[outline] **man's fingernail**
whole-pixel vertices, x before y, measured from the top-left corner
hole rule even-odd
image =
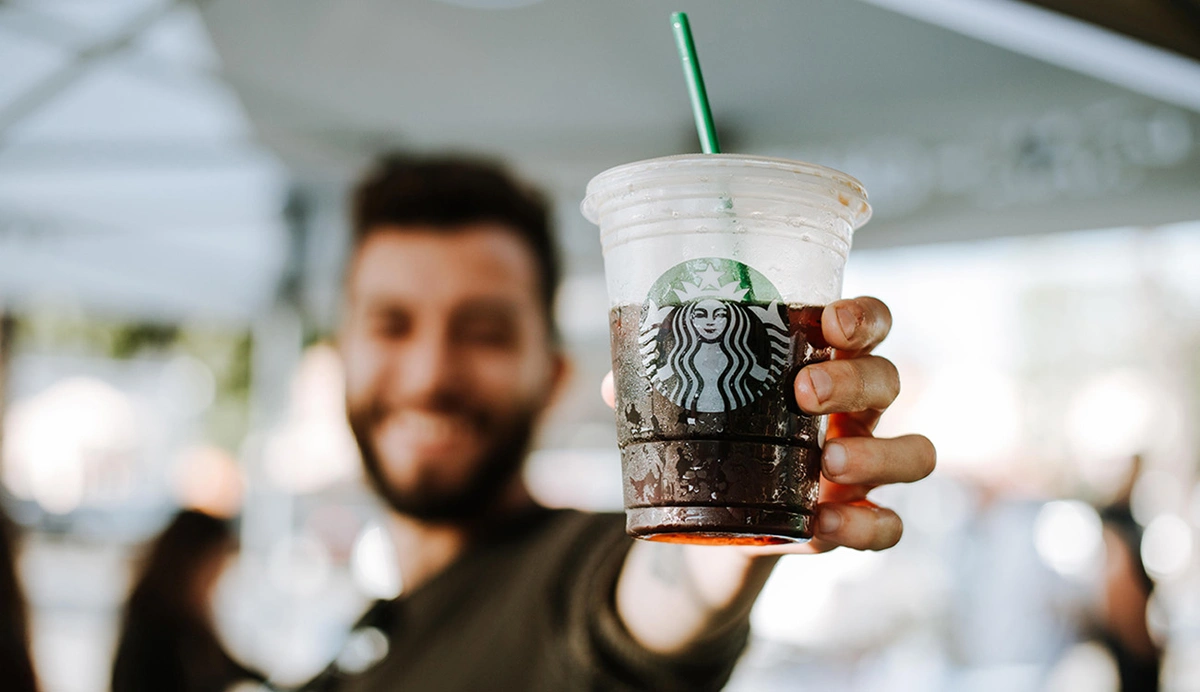
[[[821,511],[819,515],[819,531],[823,534],[831,534],[837,531],[840,527],[842,523],[842,518],[836,510],[826,508]]]
[[[839,444],[828,444],[824,451],[824,465],[825,473],[829,476],[839,476],[846,470],[847,462],[847,454],[845,448]]]
[[[858,317],[846,306],[836,308],[837,319],[846,339],[851,339],[858,325]]]
[[[814,392],[819,402],[823,403],[832,395],[833,383],[831,377],[823,370],[819,368],[810,368],[808,373]]]

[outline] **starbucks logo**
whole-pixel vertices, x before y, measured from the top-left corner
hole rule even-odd
[[[726,412],[751,404],[779,380],[787,364],[790,341],[785,312],[775,288],[761,273],[740,262],[722,258],[704,258],[686,261],[668,270],[653,284],[645,306],[639,334],[639,344],[643,365],[655,390],[681,408],[704,413]]]

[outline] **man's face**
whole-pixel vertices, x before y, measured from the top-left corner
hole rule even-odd
[[[560,356],[552,346],[540,298],[539,273],[532,251],[515,233],[501,225],[475,224],[448,231],[427,228],[377,229],[359,246],[347,279],[347,307],[339,338],[346,374],[348,416],[373,484],[396,510],[427,520],[463,520],[489,508],[518,472],[537,416],[547,403],[562,370]]]

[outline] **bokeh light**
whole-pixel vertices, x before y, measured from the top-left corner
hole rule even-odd
[[[391,599],[396,597],[402,592],[402,584],[394,546],[385,527],[378,523],[373,522],[366,524],[355,540],[350,559],[350,566],[355,585],[365,595],[374,599]]]
[[[359,471],[358,450],[346,420],[344,404],[344,383],[340,360],[335,350],[327,344],[319,344],[307,350],[293,379],[290,411],[282,426],[268,435],[264,451],[264,463],[268,476],[278,487],[293,493],[311,493],[341,481],[356,478]]]
[[[912,421],[913,428],[922,431],[936,444],[941,469],[971,475],[994,472],[995,468],[1013,457],[1020,439],[1020,403],[1016,383],[1007,373],[977,364],[946,367],[932,375],[916,406]]]
[[[238,463],[228,451],[212,445],[196,445],[183,450],[175,466],[173,488],[176,500],[180,506],[199,510],[214,516],[228,518],[235,516],[240,510],[244,492],[244,478]]]
[[[1068,651],[1053,669],[1043,689],[1047,692],[1121,692],[1120,679],[1117,664],[1111,653],[1098,643],[1086,642],[1074,646]]]
[[[1066,429],[1071,450],[1085,479],[1095,487],[1106,490],[1121,482],[1128,472],[1128,459],[1145,447],[1151,432],[1161,394],[1144,373],[1131,370],[1120,370],[1101,375],[1086,383],[1073,397],[1067,411]]]
[[[84,502],[92,478],[100,471],[106,476],[131,475],[139,440],[134,404],[126,394],[103,381],[89,377],[72,377],[58,382],[36,395],[13,406],[5,419],[4,482],[17,497],[33,499],[48,512],[63,514],[73,511]]]
[[[387,636],[379,629],[372,627],[356,629],[349,636],[344,647],[336,658],[337,667],[342,671],[351,675],[361,673],[380,661],[387,655],[390,647]]]
[[[1153,520],[1146,529],[1142,539],[1140,553],[1144,566],[1151,575],[1161,580],[1167,580],[1180,576],[1190,565],[1193,552],[1193,539],[1192,530],[1182,518],[1173,514],[1165,514]]]
[[[1046,503],[1039,512],[1034,527],[1034,542],[1038,555],[1045,564],[1063,576],[1071,578],[1083,578],[1095,572],[1098,561],[1103,558],[1103,538],[1101,521],[1098,513],[1090,506],[1077,500],[1059,500]]]
[[[873,573],[882,564],[883,558],[879,553],[863,552],[841,549],[820,555],[789,557],[781,560],[768,580],[752,612],[752,624],[756,633],[768,639],[806,646],[824,646],[829,644],[829,630],[840,614],[833,607],[835,590],[847,581]]]

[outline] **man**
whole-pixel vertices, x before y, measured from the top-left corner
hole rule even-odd
[[[354,196],[354,247],[346,278],[346,308],[338,339],[346,368],[348,414],[372,486],[390,504],[404,596],[376,606],[363,618],[345,654],[311,688],[319,690],[704,690],[722,687],[747,640],[749,611],[779,553],[824,551],[839,545],[862,549],[888,549],[901,537],[897,515],[866,500],[867,491],[880,484],[918,480],[933,470],[933,446],[920,435],[876,441],[870,431],[899,390],[896,370],[888,361],[868,354],[890,329],[886,306],[871,298],[840,301],[824,309],[822,326],[827,340],[839,350],[838,359],[801,370],[794,387],[799,406],[810,413],[834,413],[823,463],[826,480],[816,538],[806,545],[752,550],[634,542],[624,534],[623,516],[546,510],[533,503],[518,473],[536,423],[565,380],[566,362],[553,326],[552,303],[559,272],[543,201],[491,165],[453,160],[405,160],[386,159],[359,185]],[[611,379],[603,393],[611,405]]]

